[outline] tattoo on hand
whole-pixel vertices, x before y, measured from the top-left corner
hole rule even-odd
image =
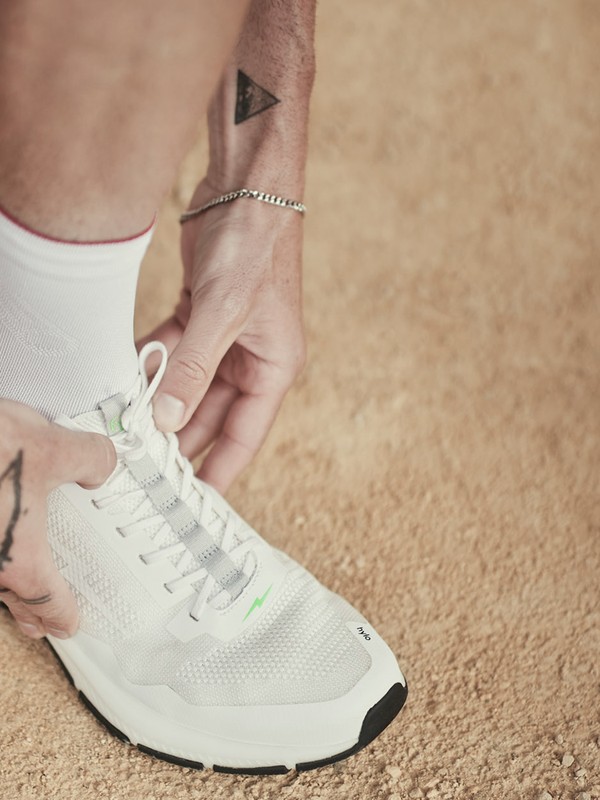
[[[237,80],[237,89],[235,113],[235,124],[237,125],[279,103],[279,99],[258,84],[242,71],[238,69]]]
[[[21,482],[23,455],[23,451],[19,450],[17,454],[5,470],[0,476],[0,490],[6,479],[8,486],[10,515],[0,545],[0,571],[3,569],[4,563],[12,560],[9,554],[13,541],[13,533],[17,522],[21,513],[21,495],[22,491]]]
[[[48,602],[52,599],[51,594],[47,594],[37,598],[29,599],[21,598],[21,602],[27,605],[39,605],[44,604]]]

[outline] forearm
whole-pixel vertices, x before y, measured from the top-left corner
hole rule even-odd
[[[304,173],[307,150],[309,102],[315,73],[314,48],[315,0],[253,0],[238,44],[224,73],[209,110],[210,160],[208,180],[219,191],[226,191],[244,186],[300,199],[304,189]],[[272,95],[263,94],[256,85]]]

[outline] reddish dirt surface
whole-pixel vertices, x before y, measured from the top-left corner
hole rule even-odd
[[[522,0],[446,2],[329,0],[321,3],[318,34],[319,72],[314,98],[307,196],[305,293],[309,362],[256,462],[230,491],[229,499],[256,527],[365,612],[397,652],[410,684],[409,704],[380,740],[347,763],[300,776],[248,778],[192,772],[154,761],[110,738],[80,706],[44,645],[20,637],[7,617],[0,620],[1,796],[7,798],[148,798],[281,798],[481,800],[600,797],[600,258],[600,5],[592,0]],[[143,275],[139,300],[139,332],[146,332],[170,310],[180,280],[177,216],[205,165],[202,145],[187,158],[173,196],[167,201]]]

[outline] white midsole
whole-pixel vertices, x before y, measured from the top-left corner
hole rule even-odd
[[[244,768],[284,765],[291,769],[298,763],[328,758],[353,747],[357,742],[365,715],[396,682],[405,683],[394,656],[382,639],[374,631],[368,644],[373,666],[345,696],[321,703],[240,707],[222,706],[200,707],[188,703],[170,688],[163,685],[145,686],[131,683],[124,675],[111,649],[105,644],[80,631],[69,640],[47,637],[76,684],[98,712],[135,744],[140,744],[162,753],[212,766]]]

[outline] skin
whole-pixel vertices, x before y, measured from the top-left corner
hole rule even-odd
[[[90,241],[125,238],[147,227],[173,183],[179,162],[190,146],[214,88],[238,36],[249,3],[245,0],[180,0],[175,4],[150,0],[106,0],[92,5],[84,0],[6,0],[0,8],[0,204],[38,232],[68,240]]]
[[[21,468],[16,476],[13,471],[0,480],[0,540],[4,557],[0,567],[0,599],[6,604],[24,633],[33,638],[39,638],[48,633],[64,638],[76,631],[78,614],[75,600],[52,560],[46,533],[46,498],[50,491],[62,483],[74,481],[89,488],[104,483],[116,465],[115,449],[108,438],[96,434],[71,431],[50,423],[33,410],[8,400],[0,400],[0,424],[3,434],[0,438],[0,477],[20,454]],[[11,538],[7,541],[11,519],[14,523]]]
[[[184,265],[184,287],[174,315],[153,332],[147,339],[161,339],[172,354],[160,388],[187,402],[186,422],[179,433],[181,451],[191,459],[213,444],[199,470],[199,476],[223,492],[252,459],[264,441],[284,397],[304,363],[304,338],[301,313],[301,281],[300,262],[302,221],[289,211],[282,220],[280,210],[256,208],[251,202],[201,217],[185,226],[182,238],[182,254]],[[195,194],[199,202],[216,194],[204,183]],[[166,424],[162,429],[177,430],[182,426]],[[159,397],[154,406],[160,408]]]
[[[284,397],[304,364],[305,352],[301,302],[301,276],[303,217],[296,212],[245,199],[211,209],[183,225],[181,244],[185,280],[176,312],[147,338],[161,338],[172,354],[154,406],[157,425],[165,431],[178,431],[184,453],[192,458],[213,444],[198,473],[223,493],[253,458],[266,437]],[[304,196],[309,101],[315,73],[314,54],[315,2],[290,3],[286,0],[253,0],[239,40],[216,91],[208,113],[210,152],[208,173],[192,197],[189,208],[199,207],[214,197],[242,187],[255,188],[297,200]],[[231,116],[236,105],[237,73],[241,69],[280,102],[236,125]]]
[[[73,242],[121,239],[146,228],[172,185],[179,162],[193,141],[199,119],[208,111],[211,162],[190,203],[190,208],[243,185],[294,199],[303,199],[309,99],[314,76],[314,0],[291,4],[285,0],[183,0],[175,5],[148,0],[125,3],[115,0],[91,5],[83,0],[11,0],[0,6],[0,205],[36,231]],[[224,492],[261,446],[286,392],[305,361],[301,308],[301,215],[247,199],[212,210],[182,226],[183,288],[175,313],[147,338],[162,338],[172,355],[154,407],[159,428],[179,431],[183,452],[192,458],[212,444],[199,475]],[[114,451],[106,438],[59,430],[28,409],[0,400],[0,423],[12,433],[0,446],[0,476],[22,452],[22,511],[12,533],[11,559],[0,568],[1,596],[27,635],[71,635],[77,627],[76,603],[53,565],[45,533],[46,496],[51,489],[63,482],[101,483],[114,467]],[[281,102],[235,125],[233,119],[239,68]],[[5,481],[0,487],[0,537],[8,528],[15,503]],[[93,437],[83,446],[74,437]]]

